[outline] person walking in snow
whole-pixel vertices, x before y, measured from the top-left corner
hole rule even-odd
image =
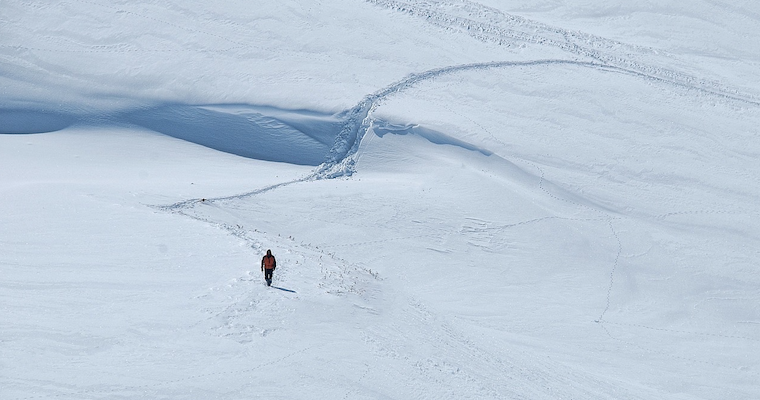
[[[272,255],[271,250],[267,250],[267,254],[262,258],[261,265],[261,270],[264,271],[265,281],[266,279],[267,286],[271,286],[272,281],[273,273],[276,267],[276,258]]]

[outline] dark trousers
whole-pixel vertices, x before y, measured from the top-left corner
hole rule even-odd
[[[265,269],[264,272],[265,279],[267,282],[267,284],[271,284],[272,279],[273,275],[274,269]]]

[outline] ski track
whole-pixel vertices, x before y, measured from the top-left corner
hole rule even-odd
[[[385,0],[364,0],[369,3],[383,8],[407,14],[447,30],[466,34],[479,40],[508,46],[514,43],[526,43],[557,48],[574,56],[592,59],[602,64],[639,74],[643,77],[656,78],[688,87],[697,88],[713,94],[758,105],[760,100],[755,96],[749,95],[723,85],[673,70],[652,65],[660,57],[669,57],[664,52],[640,46],[636,46],[581,32],[569,30],[537,22],[520,16],[504,13],[496,9],[466,0],[411,0],[407,1]]]
[[[667,78],[622,67],[598,62],[557,59],[544,59],[528,61],[496,61],[443,67],[413,74],[366,97],[358,104],[347,112],[346,122],[337,137],[325,161],[312,175],[311,179],[327,179],[352,175],[355,171],[356,160],[354,156],[364,135],[371,126],[373,121],[371,115],[381,102],[392,95],[403,91],[425,81],[432,80],[442,76],[461,72],[504,68],[550,66],[572,66],[589,68],[614,73],[630,75],[653,82],[672,86],[730,101],[734,101],[760,107],[760,102],[748,96],[739,95],[730,91],[692,83],[688,80]]]

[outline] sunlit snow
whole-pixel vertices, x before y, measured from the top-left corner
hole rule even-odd
[[[6,0],[0,8],[0,399],[752,399],[760,399],[760,163],[760,3],[698,0],[688,2],[431,0],[303,1],[128,1],[78,0],[59,2]],[[268,248],[278,259],[272,288],[265,285],[259,263]]]

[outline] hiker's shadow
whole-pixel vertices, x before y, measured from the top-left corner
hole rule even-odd
[[[287,292],[293,293],[297,293],[296,291],[279,287],[273,285],[269,287],[280,290]]]

